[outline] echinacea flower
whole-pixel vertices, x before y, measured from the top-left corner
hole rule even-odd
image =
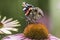
[[[24,30],[24,32],[19,34],[11,35],[5,37],[1,40],[60,40],[60,39],[54,36],[49,33],[48,32],[46,28],[45,29],[45,25],[41,24],[29,24]]]
[[[37,23],[39,24],[30,24],[25,28],[23,33],[24,33],[25,36],[30,38],[33,39],[47,39],[48,37],[49,32],[48,31],[45,27],[46,26],[41,23]],[[36,34],[37,34],[37,35],[36,36]]]
[[[11,30],[12,31],[18,31],[18,29],[14,27],[20,26],[19,22],[17,21],[19,20],[13,20],[13,18],[6,19],[6,17],[2,18],[4,19],[1,18],[1,15],[0,18],[1,19],[0,22],[0,34],[12,34]]]
[[[18,34],[12,35],[7,36],[0,40],[34,40],[36,39],[32,39],[25,37],[23,33]],[[49,38],[45,40],[60,40],[60,39],[50,34],[49,33]],[[36,35],[37,35],[37,34],[36,33]]]

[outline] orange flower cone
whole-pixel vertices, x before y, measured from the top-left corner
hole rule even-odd
[[[48,31],[45,25],[40,23],[36,24],[29,24],[24,30],[24,32],[23,32],[26,37],[33,39],[47,39],[48,37],[49,32]]]

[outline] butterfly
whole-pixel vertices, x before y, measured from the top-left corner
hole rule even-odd
[[[27,22],[31,23],[35,23],[36,21],[37,20],[44,16],[44,14],[42,10],[38,7],[34,7],[34,6],[25,2],[23,2],[23,11],[24,11]]]

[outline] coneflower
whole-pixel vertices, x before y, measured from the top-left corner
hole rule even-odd
[[[24,33],[25,36],[31,39],[39,39],[37,40],[44,39],[48,39],[48,35],[49,33],[47,29],[48,28],[44,28],[47,27],[43,24],[40,23],[36,24],[30,24],[25,28],[23,33]]]
[[[29,24],[24,30],[24,32],[19,34],[11,35],[5,37],[1,40],[60,40],[60,39],[50,34],[47,29],[46,29],[44,24]]]
[[[21,25],[19,23],[18,20],[13,20],[13,18],[6,19],[6,15],[4,18],[1,18],[1,15],[0,18],[1,19],[3,20],[0,20],[0,34],[12,34],[11,30],[12,31],[17,31],[19,30],[16,28],[14,28]]]

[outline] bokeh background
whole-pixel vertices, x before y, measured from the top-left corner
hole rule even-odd
[[[50,15],[50,19],[51,17],[50,21],[51,19],[51,26],[50,31],[51,29],[52,34],[58,37],[60,37],[60,0],[50,0],[49,3],[49,7],[50,13],[49,11]]]
[[[60,30],[60,27],[59,26],[60,24],[59,25],[60,21],[59,21],[59,16],[60,16],[59,13],[60,13],[60,10],[56,10],[55,6],[57,0],[0,0],[0,15],[2,15],[2,17],[7,16],[7,18],[14,18],[14,19],[17,19],[20,22],[21,26],[17,28],[20,30],[18,32],[13,32],[13,34],[24,32],[23,31],[27,23],[26,23],[26,21],[25,21],[25,16],[24,16],[24,13],[22,9],[22,2],[26,2],[35,6],[34,6],[39,7],[43,10],[44,13],[47,17],[50,18],[50,19],[52,21],[51,24],[52,25],[50,29],[50,26],[49,26],[49,32],[54,35],[60,37],[60,34],[59,34],[60,33],[59,30]],[[7,35],[2,35],[0,34],[0,39]],[[58,1],[59,2],[59,1]],[[59,8],[58,8],[59,9]],[[48,22],[47,22],[48,23]],[[50,30],[51,29],[51,30]]]

